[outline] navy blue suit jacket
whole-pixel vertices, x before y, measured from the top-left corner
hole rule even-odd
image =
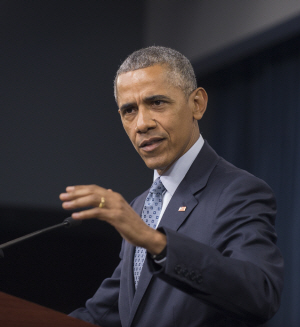
[[[148,256],[144,265],[137,290],[134,289],[133,264],[134,246],[124,241],[120,255],[121,261],[111,277],[105,280],[93,297],[87,301],[86,306],[73,312],[71,316],[105,327],[121,326],[126,327],[167,327],[171,326],[186,327],[258,326],[268,320],[278,310],[283,281],[283,259],[276,245],[276,234],[274,228],[276,208],[275,200],[272,192],[266,183],[250,174],[233,166],[217,155],[206,142],[173,196],[161,220],[160,227],[167,237],[167,257],[164,267],[158,265]],[[132,207],[140,215],[148,190],[133,201]],[[177,211],[182,206],[186,206],[186,211]]]

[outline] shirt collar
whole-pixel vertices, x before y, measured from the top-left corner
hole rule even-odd
[[[167,172],[160,176],[155,169],[154,174],[153,181],[159,176],[167,191],[173,196],[177,188],[185,176],[201,149],[204,143],[203,137],[200,134],[200,136],[193,146],[182,156],[167,170]]]

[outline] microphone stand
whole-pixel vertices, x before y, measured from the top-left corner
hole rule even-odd
[[[28,234],[8,242],[4,243],[0,245],[0,257],[4,257],[3,249],[25,240],[36,236],[53,230],[63,227],[69,228],[75,226],[80,225],[82,221],[80,220],[74,220],[72,217],[68,217],[61,223],[51,226],[35,232]]]

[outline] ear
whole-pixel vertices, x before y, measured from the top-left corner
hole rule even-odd
[[[199,120],[202,118],[206,110],[208,100],[208,96],[205,90],[201,87],[200,87],[193,91],[193,92],[191,95],[191,99],[193,102],[193,115],[194,119]]]

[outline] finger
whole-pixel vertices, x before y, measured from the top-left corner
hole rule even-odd
[[[67,193],[64,193],[60,194],[60,199],[63,201],[68,201],[79,198],[80,197],[86,196],[93,193],[99,193],[105,191],[106,189],[96,185],[78,185],[76,186],[68,186],[66,189]]]
[[[101,201],[101,197],[103,197],[99,194],[89,194],[89,195],[73,199],[69,201],[65,201],[62,205],[64,209],[75,209],[85,207],[98,207]],[[105,206],[109,205],[108,204],[108,202],[106,198],[105,200]]]
[[[105,219],[109,211],[108,209],[101,208],[101,209],[97,207],[98,208],[94,208],[78,212],[72,213],[72,218],[77,219],[91,219],[96,218],[102,220],[107,220]]]

